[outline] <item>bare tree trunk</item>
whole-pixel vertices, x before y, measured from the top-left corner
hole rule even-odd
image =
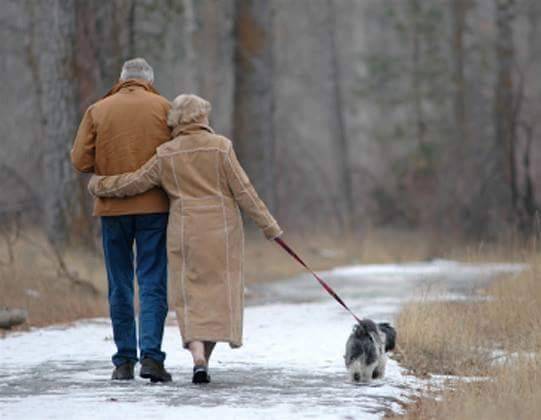
[[[43,139],[43,126],[42,122],[44,119],[42,108],[42,104],[43,88],[40,77],[39,64],[39,31],[36,27],[35,23],[38,18],[35,2],[31,0],[26,0],[23,10],[27,13],[29,22],[28,27],[28,36],[24,51],[25,53],[25,61],[30,70],[33,99],[33,108],[39,122],[38,124],[34,124],[33,137],[35,137],[34,144],[35,150],[39,150],[38,156],[36,160],[36,165],[41,168],[43,167],[43,158],[42,153],[43,145],[40,139]],[[39,207],[41,204],[41,198],[36,203]],[[35,190],[41,192],[41,188]]]
[[[470,164],[471,139],[468,115],[467,81],[465,76],[466,56],[466,50],[464,43],[466,28],[466,20],[468,12],[472,5],[472,0],[450,0],[450,7],[451,29],[452,30],[451,45],[453,92],[453,127],[451,131],[452,135],[448,147],[449,152],[443,161],[441,170],[444,175],[442,181],[442,210],[450,215],[445,219],[453,225],[446,228],[455,228],[465,222],[463,218],[468,214],[471,206],[471,180],[468,175],[471,169],[468,165]],[[449,182],[450,177],[454,178],[453,183]],[[463,176],[455,176],[459,173]]]
[[[273,67],[273,3],[266,0],[236,0],[236,47],[234,137],[239,153],[240,159],[271,211],[275,211],[277,206],[276,192],[274,116]]]
[[[412,74],[411,72],[414,104],[416,136],[418,147],[421,148],[425,143],[425,133],[426,129],[423,112],[422,105],[421,78],[420,71],[421,67],[420,58],[420,44],[421,38],[420,17],[420,5],[418,0],[410,0],[410,6],[412,10],[413,21],[412,36],[412,58]]]
[[[465,62],[464,37],[466,25],[466,17],[468,8],[472,0],[451,0],[452,31],[453,33],[452,40],[454,95],[454,117],[458,138],[454,140],[462,145],[469,143],[469,134],[466,109],[467,105],[466,95]]]
[[[328,10],[327,19],[327,28],[329,36],[329,40],[331,67],[331,80],[333,93],[332,106],[331,110],[334,114],[335,127],[338,156],[337,161],[341,187],[343,197],[345,201],[345,208],[343,226],[348,232],[354,223],[355,205],[353,195],[352,170],[349,141],[348,140],[343,106],[344,102],[341,90],[341,71],[338,47],[336,39],[337,14],[335,9],[334,0],[327,0],[327,6]]]
[[[129,9],[128,28],[129,26],[129,54],[130,58],[134,58],[136,49],[135,40],[135,22],[136,16],[137,0],[131,0],[131,3]]]
[[[76,66],[75,70],[79,96],[78,117],[82,115],[87,107],[97,99],[97,95],[105,91],[102,78],[99,51],[101,44],[98,39],[97,28],[100,17],[100,11],[107,7],[107,15],[110,20],[112,15],[111,10],[112,3],[91,4],[83,0],[75,0],[77,49],[74,53]],[[93,198],[87,193],[86,186],[88,177],[80,173],[77,177],[77,196],[73,198],[76,214],[72,214],[74,227],[76,231],[71,233],[82,243],[94,250],[96,245],[95,236],[96,224],[92,215]],[[111,25],[105,25],[101,27],[102,31],[107,33]]]
[[[503,205],[512,211],[516,209],[518,197],[516,183],[515,142],[516,144],[514,101],[514,94],[513,71],[515,60],[513,33],[512,27],[515,15],[515,0],[496,0],[496,14],[497,36],[496,50],[497,68],[497,78],[495,88],[495,106],[494,110],[495,136],[499,165],[503,175],[503,185],[498,186],[504,195],[508,197],[507,202]]]
[[[194,5],[194,0],[182,0],[183,10],[183,19],[182,26],[184,29],[183,37],[184,55],[185,53],[186,66],[184,70],[185,74],[185,86],[189,86],[194,91],[198,89],[197,66],[197,59],[196,52],[194,48],[194,34],[196,30],[195,12]]]
[[[522,120],[522,124],[517,122],[517,128],[523,127],[525,145],[523,150],[522,161],[523,167],[521,168],[524,175],[522,197],[521,201],[524,212],[523,232],[524,231],[529,233],[533,231],[537,236],[541,233],[533,229],[536,218],[539,214],[539,208],[536,196],[536,184],[532,175],[531,159],[533,150],[533,142],[536,137],[537,119],[531,117],[516,115],[516,118]],[[538,1],[534,0],[529,0],[527,9],[529,29],[528,36],[528,50],[531,62],[537,62],[539,56],[537,48],[539,36],[539,23],[541,15],[541,7]],[[525,83],[520,83],[521,87],[517,103],[522,104],[526,95],[525,90]]]
[[[524,173],[524,191],[522,195],[522,206],[525,213],[522,227],[524,231],[529,231],[533,225],[536,215],[539,211],[535,195],[535,191],[534,184],[531,173],[531,162],[532,144],[534,135],[532,127],[527,124],[524,128],[526,145],[525,146],[522,158],[523,169]]]
[[[212,103],[213,111],[211,115],[211,124],[216,131],[228,137],[232,137],[233,131],[235,69],[234,68],[235,41],[234,37],[235,17],[235,0],[221,0],[219,9],[215,0],[196,0],[194,4],[196,30],[193,35],[194,48],[197,53],[197,92]]]
[[[37,49],[39,77],[42,87],[41,108],[43,117],[42,122],[45,146],[43,160],[44,169],[43,195],[46,231],[51,242],[56,246],[64,244],[68,238],[70,225],[70,208],[73,194],[77,187],[74,173],[69,160],[69,152],[77,124],[78,104],[76,95],[77,85],[75,74],[75,50],[76,32],[75,23],[76,17],[75,2],[70,0],[43,0],[30,5],[36,8],[38,42],[41,48]]]

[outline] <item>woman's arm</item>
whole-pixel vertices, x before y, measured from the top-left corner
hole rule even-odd
[[[231,144],[225,156],[225,171],[229,186],[235,199],[239,205],[255,222],[263,231],[266,237],[271,240],[281,236],[283,232],[280,227],[256,192],[247,175],[241,166]]]
[[[107,176],[101,176],[93,175],[88,185],[88,190],[92,195],[100,197],[120,197],[131,196],[143,193],[161,184],[161,160],[155,155],[136,171],[119,175]]]

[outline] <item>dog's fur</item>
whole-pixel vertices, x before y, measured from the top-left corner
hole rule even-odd
[[[383,378],[387,360],[386,352],[394,350],[396,338],[396,331],[389,323],[381,323],[377,324],[370,319],[364,319],[353,327],[353,331],[347,341],[346,346],[345,363],[351,379],[353,382],[368,383],[373,379]]]

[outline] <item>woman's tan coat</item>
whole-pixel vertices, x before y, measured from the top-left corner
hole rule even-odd
[[[160,185],[170,197],[170,210],[167,245],[170,283],[184,346],[193,340],[204,341],[229,342],[232,347],[241,347],[244,303],[243,260],[244,234],[239,206],[255,221],[269,240],[282,234],[279,226],[257,194],[237,159],[230,140],[215,134],[209,126],[199,124],[177,127],[173,132],[175,138],[159,147],[155,156],[136,172],[115,176],[93,177],[89,185],[90,192],[97,196],[118,197],[138,194]]]

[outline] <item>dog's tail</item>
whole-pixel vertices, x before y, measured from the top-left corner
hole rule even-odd
[[[385,335],[385,351],[393,351],[396,345],[396,335],[397,337],[396,330],[388,323],[379,323],[378,326],[381,332],[382,331]]]
[[[377,325],[371,320],[367,319],[365,319],[360,322],[356,324],[355,325],[353,329],[354,334],[359,338],[362,338],[369,335],[370,333],[374,333],[376,334],[378,333],[377,329]]]

